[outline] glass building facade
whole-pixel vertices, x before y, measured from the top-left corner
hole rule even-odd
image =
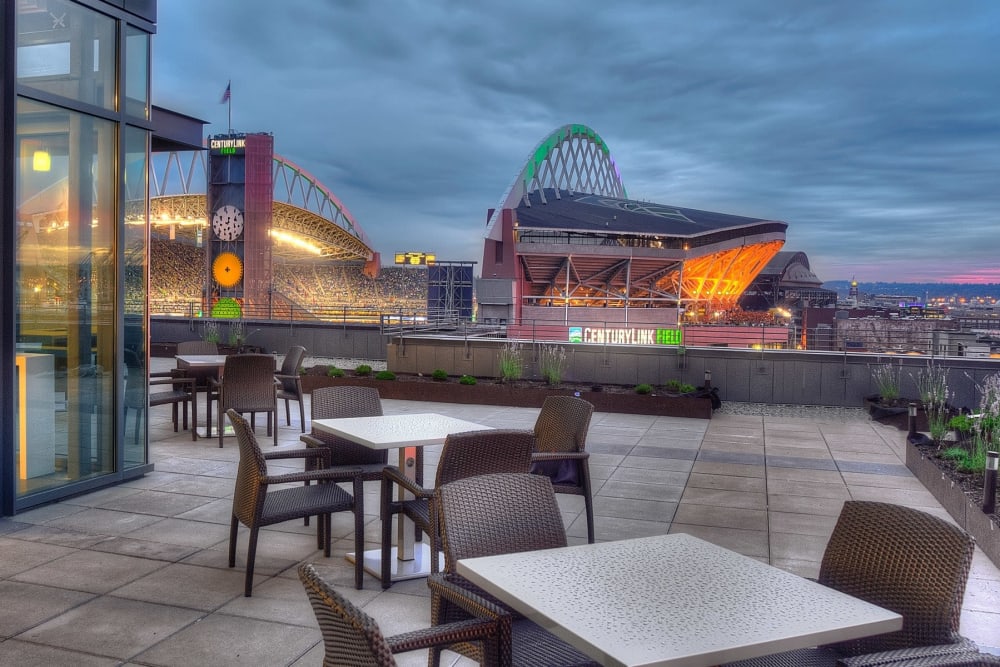
[[[0,497],[3,515],[141,475],[150,470],[146,430],[133,424],[147,400],[148,166],[151,135],[150,74],[151,35],[155,29],[156,0],[13,0],[2,4],[3,89],[2,94],[2,241],[0,245],[0,364],[5,375],[0,387]]]

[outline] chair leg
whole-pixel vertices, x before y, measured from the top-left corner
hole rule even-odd
[[[331,540],[332,526],[332,514],[328,512],[323,517],[323,521],[324,529],[323,533],[324,551],[324,556],[328,559],[331,555],[331,546],[332,538]],[[363,559],[363,552],[360,557]]]
[[[286,410],[286,425],[290,425],[290,410],[289,401],[288,399],[284,399],[285,406]]]
[[[306,433],[306,420],[303,402],[300,394],[299,402],[300,422],[300,428],[302,433]]]
[[[176,434],[178,431],[178,406],[176,402],[171,403],[172,413],[172,419],[173,429]]]
[[[582,481],[582,487],[585,504],[588,534],[588,542],[591,544],[595,543],[595,532],[593,502],[589,470],[589,466],[586,461],[582,461],[579,466],[580,470],[580,478]]]
[[[355,537],[355,583],[356,589],[361,590],[363,587],[363,581],[364,571],[363,567],[364,555],[364,503],[363,498],[364,480],[359,476],[355,476],[353,483],[354,506],[353,510],[355,518],[355,525],[354,529]]]
[[[217,414],[218,447],[223,449],[223,438],[224,418],[224,414],[221,403]]]
[[[278,444],[278,423],[277,406],[275,405],[273,412],[268,412],[268,433],[273,436],[273,444],[276,448]],[[272,426],[272,414],[273,416],[273,429]]]
[[[239,521],[237,517],[234,514],[231,519],[231,525],[229,545],[229,567],[231,568],[235,567],[236,549],[236,543]]]
[[[381,501],[380,505],[381,523],[381,584],[383,589],[388,589],[391,585],[391,527],[393,515],[392,498],[392,491],[393,485],[383,479],[381,489]],[[397,520],[404,520],[401,513]]]
[[[255,526],[250,528],[250,538],[248,546],[248,550],[245,581],[245,597],[251,597],[252,593],[253,578],[255,555],[258,536],[258,528]]]

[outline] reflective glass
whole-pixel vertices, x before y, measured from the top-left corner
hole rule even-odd
[[[146,460],[146,427],[147,375],[146,322],[148,277],[147,194],[148,183],[147,154],[148,131],[129,126],[125,131],[125,215],[123,236],[124,246],[124,358],[126,378],[123,427],[124,445],[124,464],[126,468],[144,464]]]
[[[115,22],[112,18],[66,0],[33,0],[29,2],[18,2],[17,28],[18,38],[16,65],[18,83],[56,95],[112,110],[116,110],[116,37]]]
[[[114,246],[116,218],[116,126],[112,122],[21,98],[17,100],[16,173],[16,274],[15,278],[17,365],[18,495],[24,495],[114,471],[114,449],[116,273]]]
[[[125,87],[125,114],[145,118],[149,118],[148,92],[149,68],[148,60],[150,39],[149,34],[129,25],[126,32]]]

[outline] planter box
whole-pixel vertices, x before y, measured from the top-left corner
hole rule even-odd
[[[979,547],[996,566],[1000,567],[1000,528],[990,516],[982,512],[981,508],[969,501],[963,490],[943,473],[933,461],[926,457],[915,447],[906,445],[906,466],[945,508],[957,523],[974,537]]]
[[[569,389],[515,386],[491,383],[461,385],[454,381],[440,382],[389,381],[355,377],[334,378],[307,374],[302,376],[303,391],[310,393],[316,388],[327,386],[366,386],[378,388],[381,398],[404,400],[540,408],[546,397],[552,395],[577,395],[593,404],[596,411],[631,414],[642,414],[710,419],[712,414],[711,399],[698,397],[650,395],[608,392],[576,391]]]

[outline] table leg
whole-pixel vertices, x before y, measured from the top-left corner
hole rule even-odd
[[[414,528],[411,522],[400,514],[397,523],[397,559],[407,561],[414,559]],[[416,480],[416,447],[405,447],[399,449],[399,468],[409,480]],[[400,486],[398,490],[398,500],[402,501],[413,498],[413,495]]]

